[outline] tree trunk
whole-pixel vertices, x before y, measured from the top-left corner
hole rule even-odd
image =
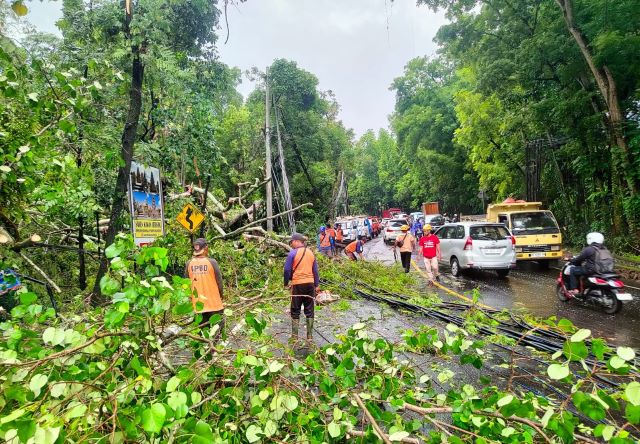
[[[104,238],[106,247],[114,241],[116,235],[121,228],[121,218],[126,197],[127,187],[133,155],[142,103],[142,90],[144,67],[140,57],[140,47],[134,46],[132,50],[133,59],[131,73],[131,82],[129,92],[129,109],[122,136],[121,155],[123,163],[119,169],[112,203],[109,226]],[[91,297],[91,304],[96,305],[101,302],[100,291],[100,281],[107,269],[107,262],[106,257],[102,257]]]
[[[636,179],[630,174],[631,166],[635,164],[633,154],[629,148],[624,131],[625,118],[617,94],[617,86],[612,74],[607,66],[597,67],[585,36],[575,23],[574,18],[572,0],[555,0],[562,12],[568,30],[578,46],[594,78],[607,107],[610,126],[610,134],[612,141],[622,152],[622,171],[618,171],[619,174],[625,174],[628,189],[632,196],[638,193],[638,185]]]

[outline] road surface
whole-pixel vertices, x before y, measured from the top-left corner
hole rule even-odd
[[[474,271],[457,278],[450,275],[448,267],[443,267],[442,284],[452,290],[465,294],[477,288],[480,292],[482,303],[495,308],[527,311],[539,317],[546,318],[554,316],[558,319],[565,318],[570,320],[578,327],[591,329],[594,336],[605,338],[610,344],[630,346],[640,348],[640,291],[636,289],[629,289],[635,300],[625,304],[621,312],[615,315],[606,315],[596,308],[576,302],[565,303],[558,300],[555,294],[555,285],[559,270],[553,269],[541,270],[536,263],[523,263],[505,279],[499,279],[495,273]],[[377,260],[393,266],[394,260],[392,249],[383,242],[381,238],[376,238],[365,245],[365,257],[369,260]],[[422,267],[421,257],[414,255],[414,260]],[[632,286],[640,288],[640,284],[631,282]]]

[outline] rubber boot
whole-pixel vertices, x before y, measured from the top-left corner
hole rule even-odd
[[[293,319],[293,317],[291,321],[292,323],[292,331],[290,341],[293,343],[297,341],[298,340],[299,332],[300,319]]]
[[[312,341],[313,339],[313,330],[314,318],[306,318],[307,342],[308,341]]]

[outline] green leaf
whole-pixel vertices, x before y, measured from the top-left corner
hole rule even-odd
[[[265,436],[268,438],[272,436],[276,433],[278,429],[277,424],[273,420],[269,419],[265,425],[264,432]]]
[[[503,397],[498,400],[497,405],[498,407],[502,407],[509,404],[513,401],[514,398],[513,395],[509,394]]]
[[[591,349],[594,356],[600,360],[604,360],[604,353],[606,349],[606,345],[604,341],[604,340],[596,338],[591,341]]]
[[[30,292],[20,293],[20,303],[24,305],[30,305],[36,302],[37,300],[37,295],[34,293]]]
[[[48,376],[41,374],[36,374],[31,378],[29,385],[30,390],[33,392],[36,399],[40,394],[42,387],[46,384],[48,380]]]
[[[296,397],[292,395],[288,395],[284,397],[284,406],[287,410],[291,411],[295,410],[298,406],[299,405],[298,401]]]
[[[256,366],[258,365],[258,361],[256,357],[252,355],[248,355],[243,358],[243,362],[248,365],[252,366]]]
[[[165,407],[161,404],[155,403],[148,408],[143,411],[141,416],[142,422],[142,426],[145,431],[149,433],[159,433],[161,430],[165,420],[166,416],[166,411]]]
[[[110,259],[120,255],[122,251],[122,249],[115,243],[113,243],[106,248],[104,252],[106,257]]]
[[[640,406],[632,405],[631,403],[627,403],[625,409],[625,416],[630,423],[635,424],[639,424],[640,422]]]
[[[83,416],[87,410],[87,406],[83,404],[77,403],[76,402],[74,406],[69,409],[65,415],[65,419],[66,421]]]
[[[591,330],[587,329],[581,329],[571,336],[570,341],[573,342],[581,342],[588,338],[591,334]]]
[[[178,409],[181,405],[186,405],[187,401],[187,395],[183,392],[180,391],[176,392],[171,392],[167,400],[167,404],[174,410]]]
[[[196,424],[194,430],[194,435],[192,442],[196,444],[211,444],[214,440],[214,436],[211,428],[206,422],[199,420]]]
[[[169,392],[173,392],[177,388],[180,383],[180,378],[174,376],[168,380],[166,387],[166,391]]]
[[[613,356],[610,360],[609,363],[613,369],[618,369],[626,365],[626,361],[620,357],[616,355],[617,356]]]
[[[18,0],[13,2],[11,8],[12,6],[12,9],[16,15],[21,17],[24,16],[28,13],[28,9],[24,4],[22,0]]]
[[[366,326],[366,324],[362,323],[357,323],[352,326],[352,329],[357,331],[358,330],[364,329]]]
[[[258,426],[254,424],[251,424],[247,429],[245,435],[249,443],[257,442],[261,439],[259,435],[260,434],[262,434],[262,429]]]
[[[11,422],[20,417],[26,413],[26,410],[22,409],[17,409],[13,411],[8,415],[1,418],[0,419],[0,425],[5,424]]]
[[[31,92],[33,93],[29,93],[27,96],[30,100],[37,103],[38,101],[38,94],[35,92]]]
[[[607,425],[603,428],[602,432],[602,436],[605,441],[609,441],[612,438],[615,431],[615,427],[611,425]]]
[[[38,426],[35,433],[34,438],[34,442],[40,444],[54,444],[58,438],[61,427],[49,428],[42,428]]]
[[[632,381],[627,386],[625,390],[626,399],[635,406],[640,406],[640,382]]]
[[[274,373],[278,372],[279,371],[283,368],[284,368],[284,364],[281,363],[277,361],[271,361],[269,365],[269,372]]]
[[[626,361],[632,361],[635,357],[635,352],[632,348],[628,347],[617,347],[616,354],[622,359]]]
[[[328,424],[328,430],[329,434],[332,438],[336,438],[340,436],[341,432],[340,426],[335,422],[333,421]]]
[[[191,400],[193,405],[198,404],[202,399],[202,395],[198,392],[192,392],[191,395]]]
[[[403,441],[401,440],[410,436],[409,432],[403,431],[398,431],[389,435],[389,440],[392,441]]]
[[[548,367],[547,372],[550,378],[556,380],[560,380],[565,378],[570,375],[570,371],[568,365],[557,364],[553,364]]]

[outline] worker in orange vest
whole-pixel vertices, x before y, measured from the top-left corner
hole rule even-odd
[[[327,229],[324,225],[320,227],[319,242],[319,249],[320,253],[326,256],[330,256],[331,252],[331,238]]]
[[[336,250],[335,244],[337,235],[336,231],[329,222],[327,225],[326,232],[329,236],[331,249],[330,249],[332,257],[333,256],[335,256]]]
[[[349,259],[357,261],[356,254],[359,254],[360,260],[364,260],[363,252],[364,240],[364,236],[358,236],[358,239],[351,242],[345,247],[344,252]]]
[[[290,312],[292,320],[292,329],[291,340],[295,342],[298,338],[301,310],[304,306],[304,313],[306,318],[307,340],[311,342],[314,319],[315,300],[316,294],[319,290],[319,274],[317,261],[313,253],[306,245],[306,238],[301,234],[295,233],[291,236],[290,245],[292,248],[286,259],[284,267],[284,286],[291,289],[291,299]]]
[[[208,242],[203,238],[197,238],[193,244],[193,258],[187,262],[185,269],[185,273],[191,281],[192,291],[191,299],[193,305],[194,311],[202,316],[202,326],[206,325],[210,323],[210,319],[215,315],[219,315],[221,318],[219,322],[219,328],[215,335],[216,340],[219,337],[224,327],[224,318],[223,289],[221,272],[217,261],[209,257],[209,253]]]

